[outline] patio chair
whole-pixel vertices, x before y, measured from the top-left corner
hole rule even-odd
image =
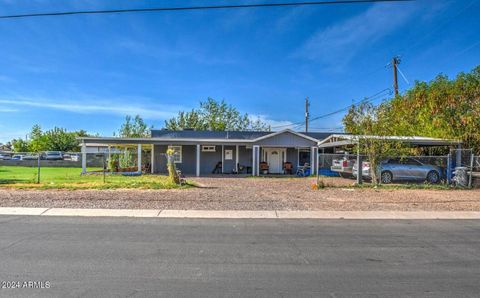
[[[311,175],[311,171],[309,163],[305,163],[304,166],[298,168],[296,174],[297,176],[302,177],[307,177]]]
[[[261,162],[260,161],[259,166],[260,173],[264,174],[268,174],[269,170],[269,166],[267,162]]]
[[[221,174],[222,172],[222,162],[220,161],[214,166],[216,167],[212,170],[212,174]]]
[[[289,175],[293,174],[293,166],[291,162],[285,162],[283,165],[283,170],[285,174],[291,174]]]

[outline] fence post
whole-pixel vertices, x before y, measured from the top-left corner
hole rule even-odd
[[[41,154],[39,151],[38,155],[37,164],[37,184],[41,183],[40,182],[40,158],[41,160],[40,156]]]
[[[470,169],[470,173],[469,177],[468,186],[470,189],[472,186],[472,180],[473,172],[474,162],[474,158],[473,149],[471,154]]]

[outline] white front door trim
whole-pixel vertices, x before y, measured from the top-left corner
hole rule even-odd
[[[283,173],[283,163],[286,162],[286,148],[263,148],[264,155],[263,156],[264,161],[268,162],[269,168],[269,172],[273,174],[278,174]],[[273,156],[275,152],[277,155],[276,163],[275,160]]]

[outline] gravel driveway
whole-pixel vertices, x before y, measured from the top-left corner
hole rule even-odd
[[[315,179],[287,178],[216,178],[193,178],[201,187],[179,190],[76,190],[72,191],[58,190],[14,190],[0,189],[0,206],[7,207],[23,206],[28,207],[59,207],[82,208],[180,209],[241,210],[469,210],[480,211],[480,190],[416,190],[408,189],[394,190],[380,189],[382,190],[351,188],[327,188],[320,190],[313,190],[309,187]],[[345,180],[345,185],[350,185],[352,180]]]

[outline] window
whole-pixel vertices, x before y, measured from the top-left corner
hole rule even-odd
[[[214,146],[202,146],[202,152],[214,152],[216,151],[216,147]]]
[[[182,146],[168,146],[168,149],[173,149],[174,151],[174,156],[173,154],[174,162],[175,163],[182,163]]]
[[[304,166],[306,162],[307,163],[310,164],[311,160],[310,159],[310,149],[298,149],[298,166]]]

